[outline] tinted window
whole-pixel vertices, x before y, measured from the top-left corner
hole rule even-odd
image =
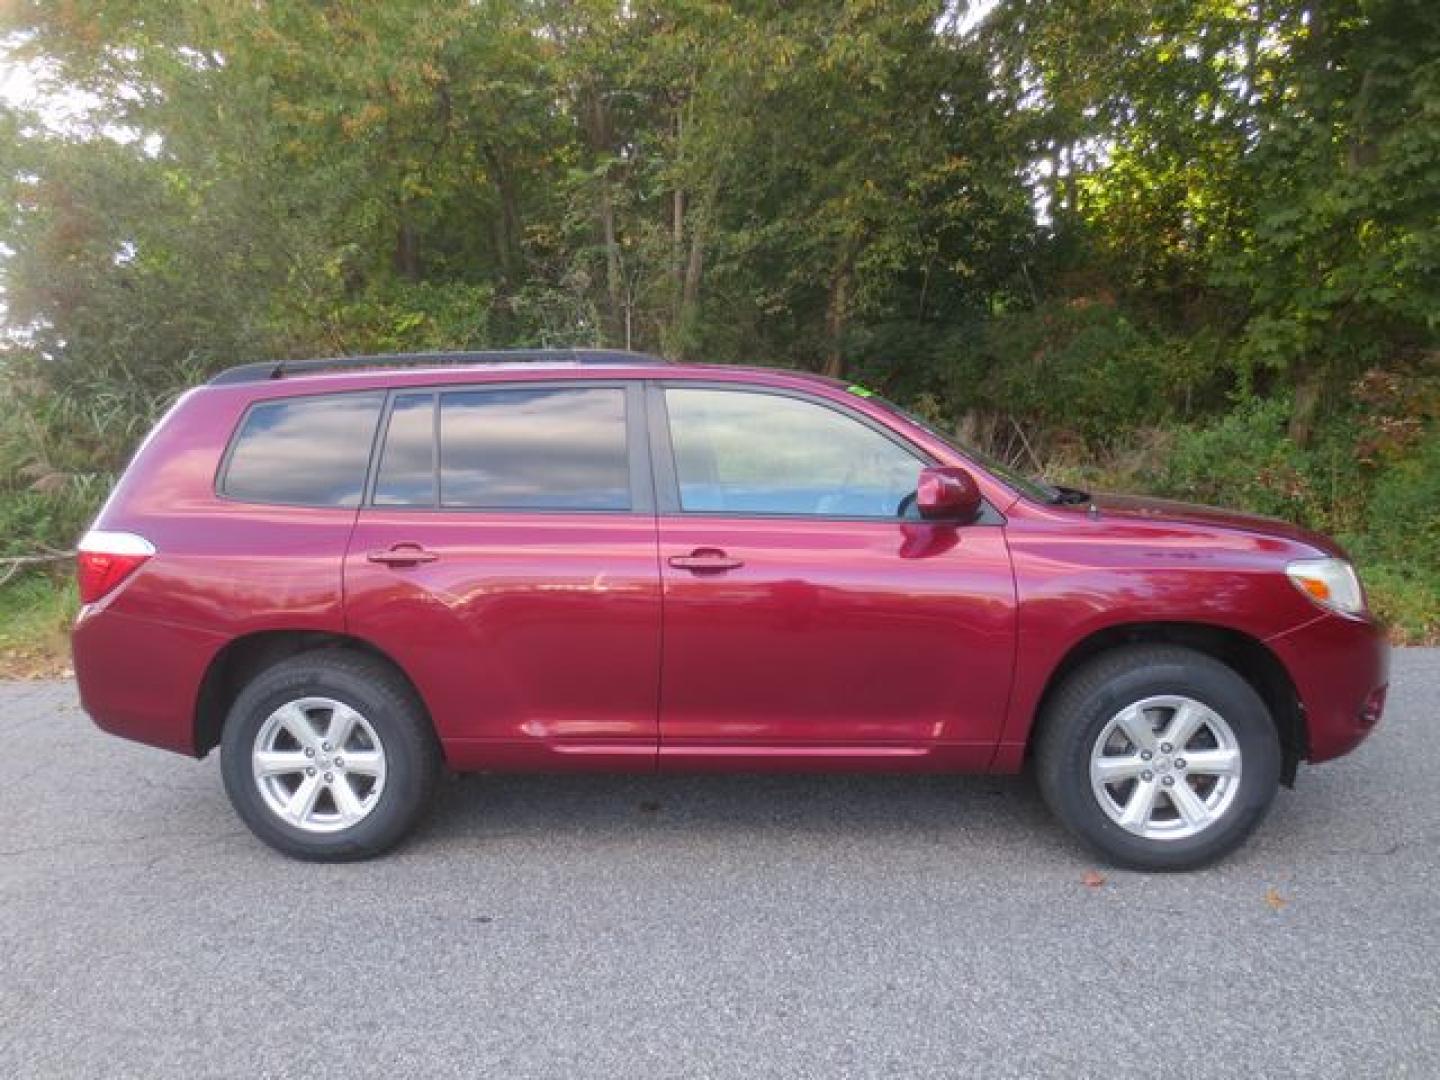
[[[903,499],[915,490],[922,460],[877,431],[834,409],[800,399],[770,394],[708,389],[667,389],[666,396],[681,506],[688,511],[894,518]]]
[[[619,389],[518,389],[461,391],[441,395],[441,502],[443,506],[530,509],[624,510],[630,507],[624,392]]]
[[[256,405],[249,411],[233,445],[221,489],[225,496],[244,501],[328,507],[348,507],[360,504],[374,432],[383,398],[376,394],[339,394],[331,396],[279,401]]]
[[[434,418],[434,394],[396,395],[390,416],[373,497],[375,505],[433,505],[435,501]]]

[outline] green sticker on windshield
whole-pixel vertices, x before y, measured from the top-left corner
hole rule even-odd
[[[875,397],[875,392],[857,384],[852,384],[847,387],[847,391],[857,396],[864,398]]]

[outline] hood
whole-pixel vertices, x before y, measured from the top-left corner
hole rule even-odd
[[[1226,528],[1283,539],[1308,545],[1326,554],[1346,557],[1342,548],[1328,537],[1277,518],[1170,500],[1122,495],[1098,494],[1091,499],[1105,517]]]

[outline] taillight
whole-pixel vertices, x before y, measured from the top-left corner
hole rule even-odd
[[[112,591],[155,553],[155,548],[148,540],[134,533],[91,530],[81,541],[78,547],[77,570],[78,588],[81,601],[87,604],[96,602]]]

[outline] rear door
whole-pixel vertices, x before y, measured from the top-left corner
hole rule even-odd
[[[651,391],[665,616],[661,709],[661,765],[840,763],[933,763],[956,768],[985,768],[1002,728],[1015,647],[1015,590],[1000,516],[990,509],[976,524],[927,523],[905,512],[927,455],[877,423],[827,397],[732,384],[707,385],[677,381]]]
[[[345,575],[348,631],[388,652],[412,675],[428,705],[454,764],[467,767],[544,768],[558,760],[614,768],[653,768],[657,737],[660,603],[653,501],[640,385],[586,380],[397,390],[389,396],[370,482],[347,553]]]

